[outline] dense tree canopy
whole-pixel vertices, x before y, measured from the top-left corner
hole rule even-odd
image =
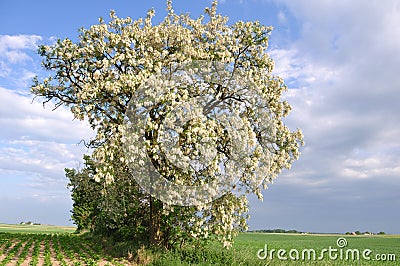
[[[67,38],[52,45],[42,45],[39,50],[45,68],[52,74],[40,82],[37,78],[31,90],[34,94],[45,98],[45,102],[53,101],[57,107],[64,105],[69,106],[76,119],[88,119],[97,136],[86,144],[93,149],[93,154],[85,159],[85,168],[78,171],[67,169],[74,202],[73,218],[80,228],[88,228],[100,234],[117,234],[121,236],[149,239],[151,243],[168,247],[186,242],[216,238],[229,247],[236,232],[247,229],[248,209],[247,193],[254,193],[262,200],[261,188],[265,187],[285,168],[289,168],[294,160],[298,158],[302,137],[301,130],[292,132],[282,121],[292,107],[281,99],[286,87],[282,79],[272,74],[274,63],[266,51],[271,28],[256,22],[238,22],[228,25],[228,18],[216,13],[216,2],[205,10],[205,15],[193,20],[187,15],[176,15],[169,1],[168,14],[162,22],[153,26],[154,10],[150,10],[144,19],[119,18],[111,11],[111,21],[107,23],[101,19],[99,24],[80,31],[79,40],[75,43]],[[148,174],[144,169],[140,156],[145,156],[162,178],[178,185],[201,186],[233,174],[238,178],[233,187],[209,201],[203,201],[198,204],[181,204],[166,201],[142,186],[138,180]],[[180,111],[180,117],[188,116],[180,129],[175,127],[178,120],[175,116],[186,101],[190,103],[192,99],[200,99],[201,113]],[[209,143],[213,145],[213,155],[205,161],[198,161]],[[139,128],[133,142],[128,136],[137,121],[131,118],[140,118]],[[176,137],[177,141],[168,146],[168,137]],[[226,122],[228,117],[235,117],[237,123]],[[232,124],[232,130],[226,130],[227,124]],[[185,80],[185,71],[192,76]],[[126,145],[127,140],[136,145]],[[246,151],[238,156],[238,151]]]

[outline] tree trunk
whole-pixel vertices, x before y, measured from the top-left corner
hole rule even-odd
[[[153,245],[159,245],[161,241],[160,236],[161,236],[160,225],[160,212],[159,207],[157,203],[157,199],[154,199],[151,195],[149,196],[150,202],[150,231],[149,229],[150,237],[150,244]]]

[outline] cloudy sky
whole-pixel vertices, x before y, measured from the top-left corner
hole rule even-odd
[[[302,149],[301,157],[290,170],[283,172],[264,194],[264,203],[251,198],[250,229],[266,229],[279,228],[318,232],[370,231],[375,232],[400,233],[400,105],[400,5],[399,1],[276,0],[225,0],[220,3],[219,12],[230,17],[230,23],[240,20],[260,20],[263,24],[274,26],[269,51],[276,63],[275,73],[283,77],[290,88],[285,97],[294,107],[286,122],[292,129],[299,127],[304,131],[306,145]],[[165,1],[101,1],[97,1],[2,0],[0,6],[0,222],[15,223],[28,220],[59,225],[71,224],[70,217],[71,202],[63,169],[67,167],[79,167],[83,153],[88,152],[82,144],[78,145],[81,139],[87,139],[91,133],[86,123],[75,121],[68,110],[62,108],[52,111],[52,105],[42,106],[41,101],[28,93],[32,77],[45,75],[40,65],[41,59],[35,52],[38,44],[50,43],[59,38],[77,39],[77,29],[95,24],[100,16],[107,18],[110,10],[114,9],[119,17],[143,17],[149,8],[154,7],[157,15],[156,20],[161,20],[165,14]],[[175,12],[188,12],[197,17],[211,1],[182,1],[174,1]]]

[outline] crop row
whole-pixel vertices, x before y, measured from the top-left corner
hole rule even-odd
[[[68,234],[30,234],[0,233],[0,266],[18,265],[27,266],[45,265],[43,266],[58,265],[64,266],[71,265],[77,266],[80,265],[86,265],[90,266],[95,265],[127,265],[128,261],[118,260],[107,255],[101,248],[79,236]]]

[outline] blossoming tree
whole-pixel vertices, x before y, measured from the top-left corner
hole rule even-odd
[[[69,106],[76,119],[87,119],[97,135],[86,144],[94,150],[91,157],[85,157],[86,167],[83,171],[67,170],[75,202],[73,213],[74,221],[91,227],[95,232],[131,232],[132,237],[148,238],[151,243],[167,247],[192,241],[216,238],[229,248],[236,233],[247,228],[248,210],[247,193],[254,193],[262,200],[261,189],[266,187],[284,168],[288,168],[299,155],[299,146],[303,144],[301,130],[291,131],[281,122],[291,109],[290,105],[280,97],[287,88],[282,79],[272,74],[274,63],[266,51],[271,28],[256,22],[238,22],[228,25],[228,18],[216,13],[216,1],[197,19],[175,14],[169,0],[166,19],[153,26],[154,10],[150,10],[144,19],[119,18],[111,11],[111,22],[105,23],[101,18],[99,24],[82,30],[76,43],[67,38],[52,45],[41,45],[39,51],[43,59],[44,68],[51,71],[51,76],[41,81],[36,78],[31,89],[36,96],[45,97],[45,102],[54,101],[56,108],[62,105]],[[198,202],[185,199],[179,201],[169,200],[165,197],[173,194],[164,189],[162,193],[152,193],[158,184],[152,183],[144,161],[139,157],[143,155],[163,180],[185,187],[201,187],[221,179],[234,180],[217,195],[210,192],[221,187],[209,188],[210,201],[204,193]],[[88,210],[91,221],[82,221],[81,210]],[[134,126],[134,141],[127,125]],[[182,108],[184,102],[197,108]],[[147,186],[140,181],[149,179]],[[135,118],[140,120],[138,130]],[[177,141],[168,142],[171,137]],[[189,193],[186,197],[196,197]]]

